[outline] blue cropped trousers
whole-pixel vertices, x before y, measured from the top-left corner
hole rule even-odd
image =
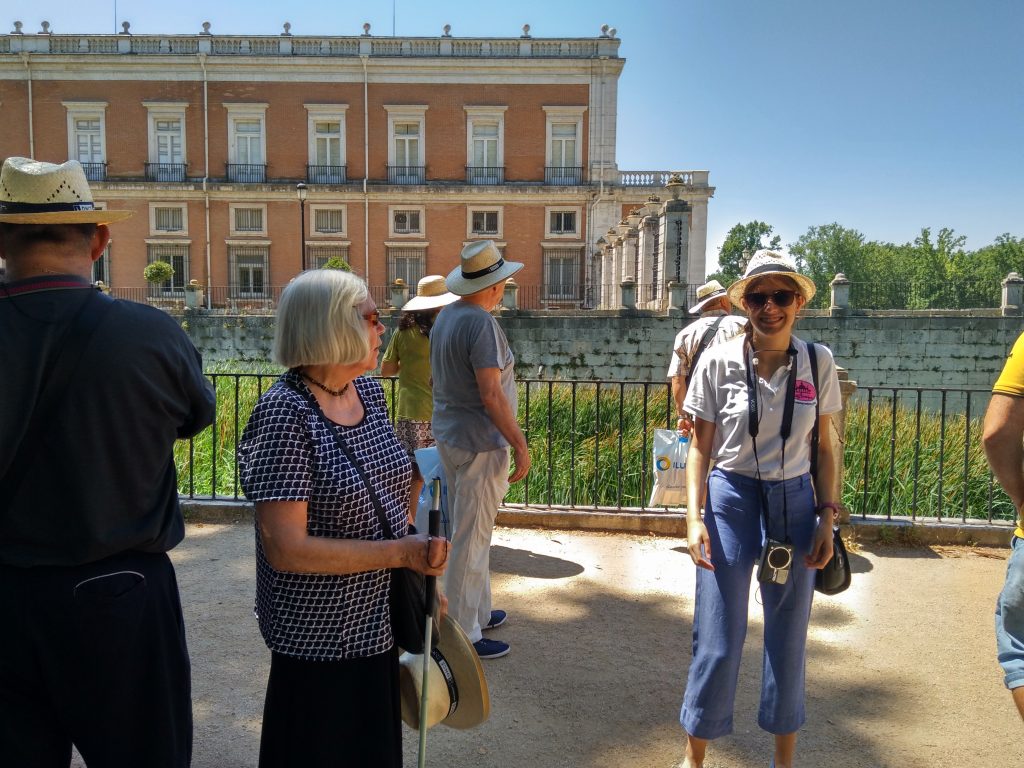
[[[786,527],[794,550],[792,568],[786,584],[759,584],[764,612],[763,672],[758,723],[763,730],[779,735],[798,731],[805,719],[805,647],[816,571],[805,566],[804,556],[809,554],[817,523],[810,475],[779,481],[762,481],[716,468],[710,473],[704,521],[709,534],[714,572],[698,568],[693,629],[693,654],[679,721],[690,736],[711,740],[732,732],[734,704],[742,651],[746,635],[751,579],[765,539],[759,486],[763,487],[769,513],[769,527],[773,539],[784,540]]]

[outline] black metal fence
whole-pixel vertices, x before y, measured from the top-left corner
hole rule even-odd
[[[941,521],[1011,521],[1014,516],[1013,504],[993,480],[980,445],[981,419],[988,391],[963,389],[866,387],[851,396],[845,415],[843,502],[856,517],[881,516],[890,519],[937,519]],[[601,381],[563,381],[523,379],[518,382],[520,422],[529,443],[532,467],[525,481],[512,486],[505,503],[531,506],[612,511],[647,508],[653,483],[652,458],[653,430],[674,425],[674,410],[667,382]],[[255,402],[278,376],[268,368],[264,373],[208,373],[217,395],[216,425],[175,447],[180,492],[189,498],[241,499],[234,451]],[[389,403],[393,402],[396,380],[382,379]]]

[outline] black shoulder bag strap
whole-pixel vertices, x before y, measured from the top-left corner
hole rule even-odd
[[[688,392],[690,383],[698,361],[705,350],[710,346],[715,335],[719,327],[725,318],[724,315],[717,318],[714,324],[709,327],[702,336],[696,350],[693,358],[690,362],[688,372],[685,378],[685,384]]]
[[[819,376],[815,346],[815,342],[807,342],[807,348],[812,379],[815,392],[815,417],[811,432],[810,449],[810,472],[813,483],[817,482],[818,450],[820,437],[819,430],[819,409],[820,405]]]
[[[362,466],[341,435],[336,424],[326,417],[314,395],[310,394],[305,396],[320,419],[330,430],[339,448],[353,467],[366,488],[372,504],[377,515],[383,532],[386,538],[391,539],[395,538],[393,531],[374,488],[363,470]],[[304,394],[290,383],[287,385],[301,394]]]
[[[8,500],[13,498],[25,476],[25,471],[30,462],[38,458],[38,453],[45,435],[51,432],[58,405],[64,398],[74,379],[74,375],[87,345],[96,328],[107,312],[115,302],[97,290],[90,288],[86,297],[72,319],[44,376],[41,391],[18,451],[0,482],[0,499]]]

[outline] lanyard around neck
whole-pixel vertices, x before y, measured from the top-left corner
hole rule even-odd
[[[756,375],[752,345],[745,344],[746,360],[746,380],[748,399],[748,432],[753,442],[753,449],[758,482],[761,483],[761,479],[756,441],[759,431],[759,406],[758,402],[759,384],[755,386]],[[781,457],[783,472],[783,482],[785,479],[785,452],[786,442],[791,432],[795,398],[795,394],[797,351],[791,340],[786,354],[789,359],[788,376],[780,434],[782,440]],[[768,510],[763,488],[760,492],[766,536],[770,539]],[[783,488],[783,503],[784,541],[788,541],[788,508],[785,490]]]

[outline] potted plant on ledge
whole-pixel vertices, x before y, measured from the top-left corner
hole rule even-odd
[[[147,265],[144,269],[143,273],[144,279],[151,285],[150,292],[151,296],[158,295],[166,283],[168,288],[174,273],[172,265],[165,261],[157,260]]]

